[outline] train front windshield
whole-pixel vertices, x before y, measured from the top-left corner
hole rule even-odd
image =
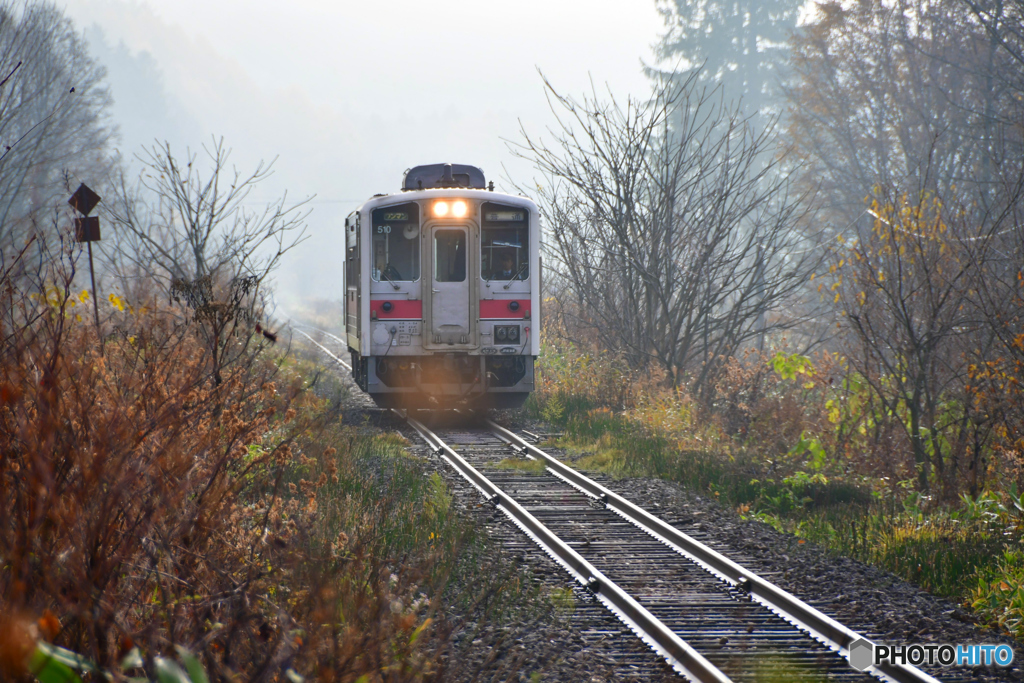
[[[487,202],[482,205],[481,262],[481,277],[487,280],[526,280],[529,276],[528,212],[524,209]]]
[[[372,278],[376,281],[414,281],[420,278],[419,207],[415,202],[398,206],[377,209],[372,212],[371,232],[372,236]]]

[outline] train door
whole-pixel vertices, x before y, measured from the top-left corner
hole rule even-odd
[[[361,273],[360,264],[359,214],[354,212],[346,220],[346,259],[344,264],[346,284],[346,329],[348,346],[355,351],[360,351],[359,335],[360,331],[359,318],[360,305],[359,286]]]
[[[466,226],[438,225],[431,228],[431,261],[430,342],[434,345],[465,345],[471,343],[470,311],[471,305],[469,247],[470,231]]]

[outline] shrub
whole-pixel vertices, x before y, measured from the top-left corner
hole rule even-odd
[[[280,551],[273,543],[273,517],[281,511],[280,477],[291,458],[295,436],[309,421],[296,413],[302,398],[297,387],[276,388],[274,366],[252,353],[224,370],[221,384],[211,381],[210,359],[189,327],[179,323],[173,311],[155,304],[111,312],[104,333],[73,314],[73,255],[39,252],[45,271],[36,279],[9,270],[4,273],[0,363],[0,501],[6,513],[0,523],[0,600],[8,612],[60,615],[59,643],[107,668],[120,659],[126,639],[143,643],[155,655],[180,642],[222,643],[220,667],[262,666],[289,644],[288,629],[276,627],[275,610],[262,600],[274,575],[267,562]]]
[[[0,278],[0,535],[0,632],[26,634],[26,641],[0,636],[0,665],[9,677],[25,673],[25,653],[41,648],[76,653],[101,671],[114,672],[136,647],[146,658],[130,659],[125,674],[151,677],[185,645],[214,680],[297,677],[298,672],[342,680],[420,680],[443,675],[453,627],[445,607],[457,604],[486,616],[510,608],[531,589],[515,567],[487,557],[468,525],[451,512],[451,499],[439,476],[424,477],[420,464],[405,455],[403,438],[339,423],[336,389],[320,399],[298,365],[250,344],[214,377],[211,350],[173,308],[112,298],[100,330],[74,312],[84,297],[73,295],[74,254],[39,251],[37,274],[7,266]]]

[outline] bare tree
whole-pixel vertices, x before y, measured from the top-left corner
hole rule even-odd
[[[84,41],[60,10],[48,3],[26,2],[19,7],[17,3],[6,0],[0,3],[0,71],[5,76],[16,71],[15,75],[0,91],[0,248],[8,248],[38,226],[46,223],[43,217],[66,199],[66,176],[104,178],[112,165],[106,148],[115,133],[106,116],[111,97],[102,84],[104,70],[89,57]]]
[[[199,154],[187,151],[184,159],[178,160],[167,143],[149,148],[138,157],[144,168],[134,183],[121,175],[113,198],[102,206],[111,229],[103,247],[106,264],[127,292],[154,285],[189,310],[193,321],[201,326],[210,350],[214,377],[219,381],[221,368],[246,351],[255,331],[260,334],[266,284],[285,253],[305,239],[305,201],[289,205],[286,195],[256,211],[246,203],[251,190],[270,176],[273,165],[260,162],[249,174],[229,166],[230,149],[217,139],[202,151],[209,168],[203,171]]]
[[[304,235],[305,202],[289,205],[286,195],[258,210],[247,207],[247,200],[252,190],[272,174],[272,164],[260,162],[252,172],[244,173],[229,165],[231,152],[222,139],[214,139],[210,146],[203,146],[202,153],[209,166],[208,170],[201,169],[200,154],[187,150],[184,159],[177,159],[168,143],[145,149],[137,158],[144,168],[134,183],[121,174],[114,200],[105,203],[116,237],[106,255],[124,272],[124,264],[131,264],[157,280],[168,291],[173,280],[221,276],[255,275],[262,280],[275,269],[284,253],[300,242]]]
[[[622,353],[636,365],[659,364],[674,388],[685,384],[708,401],[719,361],[769,332],[795,323],[783,313],[788,300],[806,280],[813,265],[800,230],[807,214],[800,197],[791,195],[788,178],[774,155],[772,124],[757,132],[735,107],[724,104],[720,91],[702,87],[695,72],[682,82],[662,81],[650,100],[600,101],[595,92],[579,100],[560,95],[545,81],[558,124],[552,146],[524,132],[515,152],[534,163],[548,181],[539,189],[550,232],[549,255],[562,310],[574,314],[577,325],[594,333],[605,348]]]
[[[815,20],[799,30],[794,38],[793,71],[789,84],[788,138],[795,156],[804,161],[804,186],[820,188],[829,201],[825,208],[838,233],[856,225],[865,234],[873,225],[863,203],[877,185],[932,192],[948,200],[981,201],[987,206],[1000,199],[985,195],[995,191],[999,178],[1020,157],[1019,100],[998,76],[1011,65],[960,0],[869,0],[850,5],[838,2],[819,3]]]
[[[965,242],[965,254],[972,264],[972,278],[967,289],[968,296],[986,331],[996,342],[984,356],[974,355],[968,370],[967,391],[978,411],[987,413],[992,423],[991,442],[975,438],[972,443],[974,467],[969,472],[973,495],[985,481],[984,476],[997,468],[984,461],[983,453],[995,452],[1003,457],[997,471],[1014,476],[1019,488],[1024,488],[1024,348],[1024,200],[1024,172],[1003,187],[1001,193],[1010,199],[988,215],[986,238]]]
[[[975,263],[968,256],[967,244],[987,242],[992,236],[983,226],[979,229],[955,203],[946,208],[938,197],[904,192],[894,188],[880,188],[869,209],[875,224],[870,232],[849,243],[837,244],[833,256],[834,281],[826,293],[841,308],[848,331],[846,357],[851,367],[869,385],[882,407],[875,421],[892,421],[907,431],[920,490],[928,490],[933,478],[947,485],[946,493],[955,498],[958,471],[972,430],[988,428],[988,423],[963,394],[971,361],[986,357],[994,342],[990,327],[979,317],[969,298]]]
[[[1005,68],[991,74],[994,79],[1003,80],[1018,92],[1024,90],[1024,0],[960,0],[971,11],[990,36],[1005,52],[1016,68]]]

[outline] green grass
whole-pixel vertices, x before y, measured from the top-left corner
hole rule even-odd
[[[365,551],[378,558],[399,558],[425,572],[429,583],[441,584],[452,571],[463,547],[473,542],[473,528],[459,516],[451,514],[451,495],[439,474],[424,475],[422,462],[407,453],[408,441],[396,432],[379,432],[367,428],[342,426],[336,422],[313,442],[305,445],[307,451],[320,450],[321,456],[314,459],[315,464],[299,460],[289,468],[286,481],[297,486],[296,496],[301,500],[302,481],[315,481],[322,473],[328,475],[317,494],[319,504],[318,527],[313,538],[314,546],[326,549],[342,535],[359,534],[365,543]],[[329,447],[337,449],[333,474],[321,464]]]
[[[1003,553],[977,575],[977,585],[972,587],[970,594],[971,605],[978,615],[1013,635],[1016,639],[1024,641],[1024,550],[1010,550]]]
[[[839,505],[794,512],[787,517],[760,515],[762,519],[781,529],[818,544],[832,552],[879,566],[937,595],[962,601],[966,600],[975,586],[979,572],[988,572],[994,567],[1007,546],[1007,540],[1001,533],[977,522],[959,522],[940,512],[926,517],[903,511],[895,515],[887,515],[877,507]]]
[[[618,413],[605,410],[590,410],[585,402],[563,400],[562,405],[574,407],[561,410],[562,420],[556,424],[565,431],[556,444],[567,451],[578,467],[603,471],[614,476],[651,476],[678,482],[697,490],[705,490],[733,504],[753,503],[767,487],[757,482],[757,467],[741,459],[727,460],[705,451],[676,449],[671,439]]]

